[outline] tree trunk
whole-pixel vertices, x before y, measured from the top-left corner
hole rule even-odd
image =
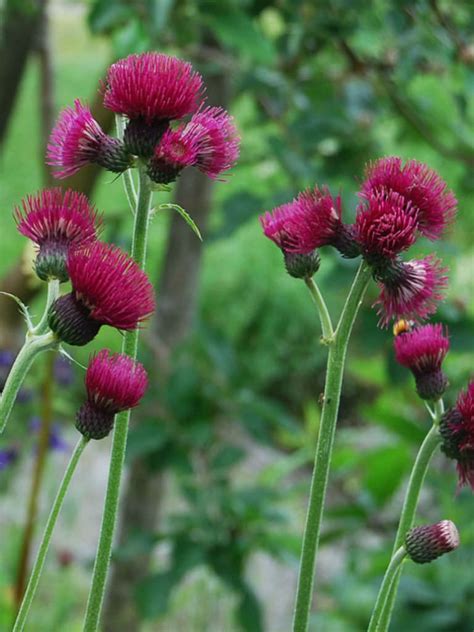
[[[0,39],[0,152],[6,135],[8,126],[26,65],[29,54],[36,41],[36,33],[42,16],[42,0],[31,0],[27,2],[20,2],[16,0],[6,0],[2,13],[2,23]]]
[[[181,217],[176,214],[172,217],[157,295],[158,306],[155,324],[155,331],[159,344],[159,350],[155,356],[159,373],[167,372],[168,360],[174,349],[190,332],[196,305],[203,245]],[[118,546],[123,546],[132,532],[156,531],[164,490],[163,474],[150,471],[144,460],[137,458],[131,466],[124,491],[117,542]],[[104,608],[102,627],[104,632],[115,632],[119,630],[138,632],[140,628],[140,618],[136,608],[134,592],[138,583],[148,574],[152,554],[146,554],[124,561],[114,561]],[[189,212],[204,235],[212,203],[213,182],[196,170],[188,169],[179,180],[176,189],[175,201]],[[228,75],[221,73],[207,78],[208,102],[225,106],[229,100],[229,86]]]

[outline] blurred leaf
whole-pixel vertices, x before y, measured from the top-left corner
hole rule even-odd
[[[236,446],[230,445],[223,445],[212,459],[211,464],[211,469],[225,469],[237,464],[246,456],[245,450]]]
[[[143,421],[130,430],[127,446],[126,458],[128,462],[132,462],[136,458],[156,451],[163,447],[169,438],[168,430],[164,424],[159,421]]]
[[[412,458],[402,443],[396,446],[380,448],[367,453],[364,457],[363,463],[365,467],[365,471],[363,479],[363,487],[367,489],[377,504],[382,505],[389,500],[398,487],[403,477],[410,467]]]

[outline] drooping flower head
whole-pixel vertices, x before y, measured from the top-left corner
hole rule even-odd
[[[99,124],[93,117],[88,107],[82,104],[79,100],[75,100],[74,107],[65,108],[61,113],[51,133],[47,150],[47,163],[55,168],[55,177],[60,178],[70,177],[87,164],[96,163],[113,172],[119,173],[124,171],[131,166],[132,156],[126,152],[123,142],[104,133]]]
[[[403,165],[402,159],[398,157],[384,157],[368,165],[366,172],[366,178],[362,185],[360,196],[367,199],[376,192],[383,190],[391,190],[403,196],[418,212],[419,231],[428,238],[433,240],[439,238],[447,226],[454,218],[457,206],[457,201],[453,193],[437,173],[425,164],[414,160],[409,160]]]
[[[128,356],[117,353],[113,354],[106,348],[90,358],[85,380],[87,399],[76,414],[76,427],[86,438],[100,439],[108,435],[112,428],[115,414],[137,406],[144,394],[148,383],[147,374],[143,366]]]
[[[156,148],[149,167],[149,174],[152,180],[159,183],[168,183],[174,180],[184,167],[195,166],[211,178],[215,179],[234,165],[239,155],[239,138],[232,118],[223,108],[207,107],[192,116],[190,122],[174,130],[168,130],[165,134]]]
[[[381,326],[387,326],[392,319],[412,319],[417,322],[425,319],[436,311],[438,302],[444,298],[443,292],[447,285],[446,268],[432,254],[422,259],[405,262],[395,260],[390,268],[384,270],[384,277],[378,279],[380,291],[379,297],[375,304],[378,308]]]
[[[435,524],[429,525],[425,525],[413,528],[406,534],[405,541],[405,546],[407,553],[411,560],[418,564],[429,563],[441,556],[458,548],[460,541],[458,530],[453,522],[449,520],[444,520]]]
[[[449,349],[449,340],[441,324],[429,324],[420,327],[416,327],[410,331],[397,335],[394,340],[395,355],[398,363],[411,370],[415,378],[417,391],[421,399],[434,400],[440,399],[446,388],[449,381],[441,369],[442,363]]]
[[[109,325],[121,330],[133,330],[145,319],[150,316],[154,309],[153,289],[146,275],[131,257],[115,246],[97,242],[86,249],[69,253],[67,265],[72,285],[72,292],[57,299],[50,309],[49,320],[50,326],[60,340],[73,345],[84,345],[95,337],[102,325]]]
[[[468,484],[474,492],[474,380],[471,380],[466,390],[460,393],[455,406],[447,411],[442,418],[440,425],[440,433],[443,439],[442,450],[448,457],[456,460],[460,486]]]
[[[117,113],[127,116],[130,121],[125,132],[125,143],[129,150],[138,155],[149,156],[167,127],[170,120],[181,118],[196,111],[202,99],[202,79],[199,73],[193,70],[191,64],[164,54],[153,52],[131,55],[114,63],[108,70],[104,88],[104,106]]]
[[[415,207],[402,196],[395,192],[390,190],[379,189],[368,194],[366,202],[361,204],[358,209],[355,226],[355,233],[360,244],[363,256],[370,264],[378,266],[383,265],[386,259],[392,259],[402,252],[408,249],[416,241],[418,222],[418,212]]]
[[[66,264],[67,256],[72,250],[86,246],[94,242],[101,224],[96,211],[85,195],[71,190],[64,192],[59,188],[44,190],[37,194],[26,198],[22,201],[22,207],[16,207],[14,213],[18,229],[20,233],[33,241],[38,247],[38,252],[35,264],[36,271],[39,277],[44,280],[55,278],[65,282],[68,278]]]
[[[334,199],[326,188],[320,189],[316,187],[299,194],[292,202],[284,204],[267,213],[259,218],[265,235],[275,243],[284,252],[303,255],[311,253],[315,249],[325,245],[335,245],[338,249],[342,249],[342,244],[347,244],[347,251],[356,248],[356,252],[359,252],[357,245],[348,233],[348,227],[344,226],[341,219],[342,212],[340,196]]]

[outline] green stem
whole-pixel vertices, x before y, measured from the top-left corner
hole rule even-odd
[[[98,628],[110,561],[119,500],[120,485],[125,455],[130,415],[130,410],[117,414],[115,421],[112,450],[105,504],[97,553],[96,557],[84,624],[83,632],[95,632]],[[131,254],[142,269],[145,265],[151,195],[150,184],[143,165],[139,165],[139,194],[135,216]],[[138,343],[138,329],[124,333],[122,352],[136,359]]]
[[[43,334],[47,331],[48,327],[48,321],[49,309],[52,303],[58,298],[59,294],[60,285],[59,280],[55,279],[49,281],[47,287],[47,297],[44,311],[42,316],[38,324],[33,329],[30,333],[37,335]]]
[[[331,342],[334,333],[331,318],[325,302],[317,284],[315,282],[312,277],[306,277],[304,280],[311,294],[313,301],[315,304],[320,318],[323,338],[325,342]]]
[[[420,493],[430,461],[441,440],[438,430],[439,419],[443,409],[443,405],[441,401],[435,404],[436,417],[432,427],[426,436],[417,455],[409,480],[393,548],[393,554],[403,545],[406,534],[413,527]],[[377,613],[373,612],[369,628],[372,630],[383,631],[388,629],[397,593],[402,568],[400,567],[395,574],[394,580],[389,590],[388,596],[384,603],[384,607]]]
[[[76,446],[65,472],[52,507],[45,529],[38,553],[23,600],[14,625],[13,632],[19,632],[24,629],[25,624],[40,578],[56,522],[62,506],[66,493],[80,457],[87,443],[87,438],[81,437]]]
[[[333,341],[329,348],[325,388],[320,428],[311,483],[307,513],[303,539],[293,626],[294,632],[306,632],[308,624],[313,592],[313,586],[321,525],[335,434],[346,354],[349,339],[355,319],[370,278],[370,269],[363,261],[359,268],[343,309]]]
[[[33,335],[28,335],[23,346],[17,356],[11,368],[0,398],[0,434],[2,433],[7,423],[18,393],[29,370],[36,356],[41,352],[54,347],[57,343],[53,334],[51,332],[39,336]]]
[[[372,617],[367,632],[375,632],[376,628],[376,623],[382,614],[392,586],[398,574],[401,569],[401,565],[407,554],[406,550],[404,546],[400,546],[393,555],[387,568],[380,588],[374,608]]]

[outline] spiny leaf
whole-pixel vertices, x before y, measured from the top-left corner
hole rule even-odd
[[[199,229],[189,214],[180,206],[176,204],[171,203],[160,204],[159,208],[163,210],[168,209],[176,210],[191,228],[202,242],[202,236]]]

